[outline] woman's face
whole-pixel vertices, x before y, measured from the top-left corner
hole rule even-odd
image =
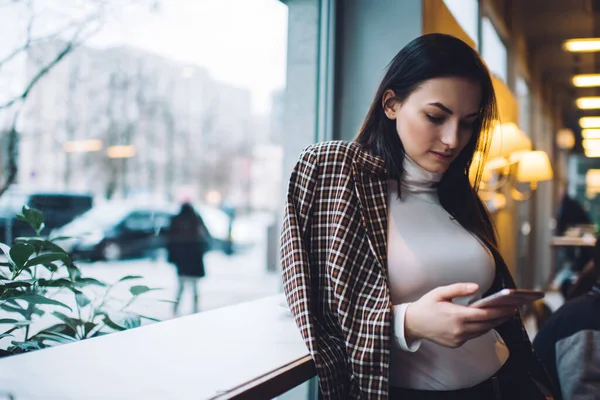
[[[445,172],[453,161],[464,148],[472,137],[474,124],[478,116],[481,99],[481,87],[477,83],[463,78],[453,77],[431,79],[424,82],[401,103],[397,101],[389,101],[394,98],[394,93],[390,90],[385,93],[383,98],[384,110],[388,118],[396,121],[396,128],[404,147],[406,154],[421,167],[430,172],[439,173]]]

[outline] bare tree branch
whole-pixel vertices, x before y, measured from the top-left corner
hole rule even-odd
[[[86,23],[93,22],[94,18],[88,17],[82,20],[74,21],[70,22],[69,24],[58,29],[54,32],[48,35],[42,37],[34,38],[31,36],[31,32],[35,16],[32,15],[28,23],[26,39],[23,45],[16,48],[3,59],[0,59],[0,69],[6,64],[23,52],[26,51],[34,45],[42,42],[49,41],[60,38],[64,33],[77,26],[81,26]]]
[[[25,43],[20,46],[0,61],[0,68],[20,54],[29,50],[35,44],[42,43],[46,41],[59,40],[72,29],[76,28],[74,33],[61,50],[48,62],[37,71],[20,94],[0,105],[0,111],[15,108],[12,122],[7,139],[7,149],[8,153],[7,170],[4,184],[0,188],[0,197],[16,181],[18,173],[18,149],[19,133],[17,129],[17,124],[24,104],[32,90],[39,82],[46,75],[78,46],[82,44],[102,28],[101,22],[85,35],[85,31],[89,30],[91,24],[101,21],[110,2],[109,0],[87,0],[97,6],[95,11],[84,18],[69,23],[46,36],[37,38],[32,38],[33,26],[36,19],[31,0],[9,0],[8,4],[0,1],[0,7],[26,2],[30,12],[30,17],[27,23]],[[134,2],[140,1],[142,3],[150,1],[151,9],[157,11],[160,0],[132,0]],[[21,107],[14,107],[19,103]]]
[[[78,30],[70,41],[66,43],[64,48],[47,64],[36,73],[21,94],[3,104],[0,104],[0,110],[8,108],[20,101],[24,101],[32,90],[42,77],[46,75],[54,67],[68,54],[75,48],[82,43],[99,30],[99,28],[95,30],[89,35],[78,41],[79,36],[86,27],[84,24]]]

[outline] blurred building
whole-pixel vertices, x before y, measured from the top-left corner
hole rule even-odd
[[[250,158],[258,124],[253,123],[250,91],[213,80],[204,68],[176,63],[160,56],[128,47],[101,49],[81,47],[70,54],[37,85],[31,94],[22,117],[23,123],[19,159],[19,183],[52,188],[87,190],[105,198],[124,197],[143,194],[173,199],[179,187],[195,187],[195,196],[201,198],[210,191],[219,191],[224,198],[240,188],[237,176],[244,174],[249,165],[227,162],[233,158]],[[40,62],[56,54],[62,43],[56,42],[30,50],[27,60],[27,71],[30,76],[39,69]]]

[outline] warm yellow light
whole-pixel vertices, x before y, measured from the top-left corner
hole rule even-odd
[[[509,158],[511,154],[520,151],[527,150],[531,150],[532,146],[531,142],[524,132],[521,131],[515,123],[502,123],[495,126],[493,133],[489,152],[488,159],[503,158]]]
[[[63,144],[63,150],[68,153],[79,153],[100,151],[103,146],[102,140],[97,140],[91,139],[89,140],[84,140],[68,141]]]
[[[112,146],[108,148],[106,153],[108,158],[133,158],[136,154],[136,150],[135,146],[129,145],[119,145],[115,146]]]
[[[592,150],[590,151],[596,150],[600,151],[600,139],[584,139],[582,142],[582,147],[586,150]]]
[[[553,172],[549,158],[546,152],[542,151],[531,151],[522,155],[519,161],[517,172],[517,180],[520,182],[527,182],[531,183],[533,188],[538,182],[553,179]]]
[[[473,158],[469,175],[471,182],[474,182],[476,175],[478,166],[479,168],[480,163],[484,163],[482,171],[481,180],[484,183],[492,180],[494,171],[498,170],[503,169],[508,166],[508,162],[505,158],[485,159],[487,160],[482,159],[482,154],[480,151],[476,151]]]
[[[600,157],[600,150],[596,149],[592,149],[588,150],[586,148],[585,153],[586,157],[591,158],[596,158]]]
[[[582,137],[585,139],[600,139],[600,129],[583,129],[582,132]]]
[[[595,87],[600,86],[600,74],[583,74],[579,75],[575,75],[572,80],[574,86],[579,87]]]
[[[600,51],[600,38],[581,38],[579,39],[575,39],[567,40],[564,44],[564,49],[568,51],[575,52],[595,52]]]
[[[556,141],[558,147],[563,150],[568,150],[572,149],[575,145],[575,136],[572,130],[568,128],[560,128],[557,134]]]
[[[576,100],[576,104],[578,108],[583,109],[599,109],[600,107],[600,97],[581,97]]]
[[[581,127],[585,129],[588,128],[600,128],[600,117],[581,117],[579,121]]]

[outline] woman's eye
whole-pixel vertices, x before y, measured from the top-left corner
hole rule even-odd
[[[430,121],[431,122],[438,125],[443,123],[444,122],[444,118],[442,117],[436,117],[429,114],[426,114],[427,117]]]

